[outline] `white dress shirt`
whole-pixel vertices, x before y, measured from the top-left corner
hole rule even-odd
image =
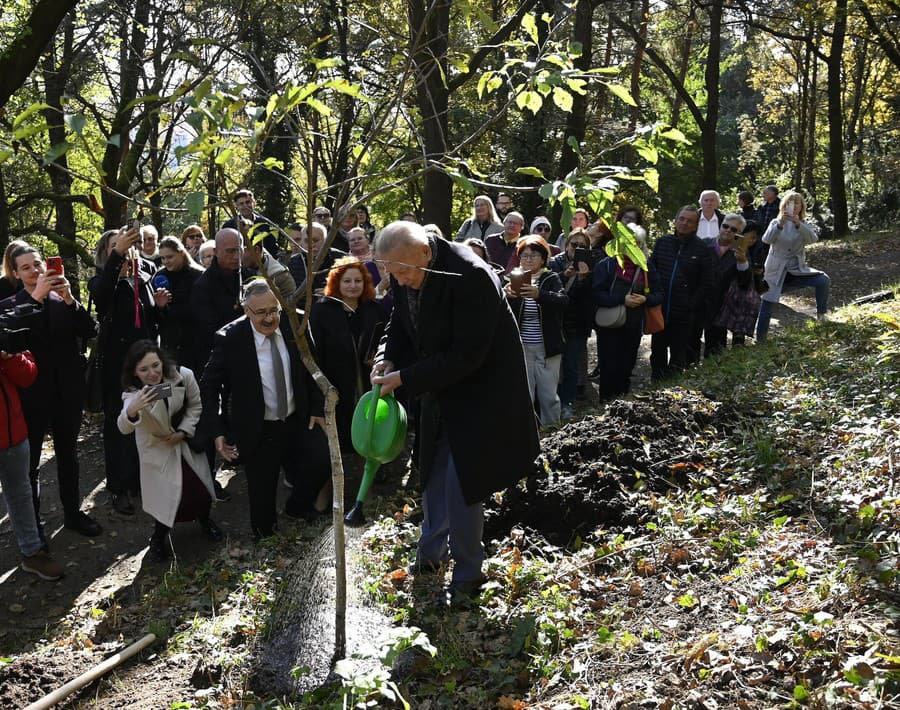
[[[717,214],[713,211],[712,219],[707,219],[701,211],[699,218],[697,234],[700,239],[713,238],[717,238],[720,230]]]
[[[271,347],[267,336],[256,330],[255,326],[251,321],[255,343],[265,406],[264,419],[270,421],[278,421],[277,406],[276,381],[273,367]],[[276,330],[272,337],[275,341],[282,360],[287,392],[287,413],[289,417],[295,410],[294,396],[292,383],[290,359],[286,344],[280,330]]]

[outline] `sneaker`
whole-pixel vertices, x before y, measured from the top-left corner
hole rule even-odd
[[[63,576],[64,572],[62,565],[57,562],[48,554],[44,550],[40,550],[32,556],[24,556],[20,566],[23,571],[35,574],[44,580],[53,581],[59,580]]]
[[[100,535],[103,531],[102,527],[94,520],[85,513],[80,510],[71,515],[66,514],[64,518],[64,527],[87,537],[95,537]]]
[[[216,502],[226,502],[231,500],[231,495],[218,481],[214,479],[213,483],[215,498]]]

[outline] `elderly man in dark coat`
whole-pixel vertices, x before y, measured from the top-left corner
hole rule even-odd
[[[420,399],[417,441],[418,466],[422,477],[424,518],[415,568],[419,573],[436,571],[450,556],[455,562],[449,590],[452,603],[475,593],[483,582],[483,499],[527,475],[539,451],[538,429],[528,390],[523,350],[516,323],[495,273],[467,247],[431,237],[419,224],[397,221],[385,227],[375,241],[376,259],[382,260],[393,282],[394,307],[371,378],[385,393],[403,385],[408,396]]]

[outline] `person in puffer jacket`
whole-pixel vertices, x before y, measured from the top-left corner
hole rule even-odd
[[[675,233],[658,239],[648,263],[656,273],[663,292],[662,308],[665,321],[665,330],[653,335],[651,341],[651,378],[656,381],[698,362],[700,357],[700,341],[703,327],[716,290],[716,274],[712,251],[698,237],[696,232],[699,219],[699,210],[691,205],[680,209],[675,220]]]

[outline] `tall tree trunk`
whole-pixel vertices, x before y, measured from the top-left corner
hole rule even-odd
[[[849,231],[849,222],[845,180],[842,96],[842,67],[843,51],[847,29],[847,0],[836,0],[834,25],[830,50],[827,61],[828,79],[828,89],[827,93],[829,129],[829,171],[831,202],[831,208],[834,220],[834,235],[839,238],[845,236]]]
[[[717,0],[708,4],[709,30],[710,34],[708,55],[705,74],[705,85],[707,96],[707,112],[705,121],[701,131],[701,138],[703,161],[701,184],[702,189],[718,189],[717,172],[717,132],[719,108],[719,91],[722,17],[723,9],[721,0]]]
[[[573,93],[573,108],[566,118],[566,125],[558,172],[558,177],[563,177],[578,166],[578,155],[569,144],[569,139],[573,138],[580,144],[584,139],[586,127],[586,119],[587,97],[577,93]],[[574,66],[581,71],[586,71],[591,68],[592,52],[592,30],[593,2],[589,0],[582,0],[576,7],[575,21],[573,29],[573,40],[581,44],[582,48],[582,55],[574,61]]]
[[[630,88],[630,93],[636,104],[630,109],[629,129],[632,133],[636,130],[640,115],[640,107],[641,71],[644,54],[644,47],[647,41],[649,18],[649,0],[641,0],[638,10],[640,14],[638,25],[639,29],[640,41],[636,42],[632,66]]]
[[[811,195],[815,196],[817,187],[815,173],[816,147],[816,131],[818,123],[819,69],[819,62],[813,51],[810,63],[810,79],[808,93],[808,108],[805,145],[806,155],[803,161],[804,168],[800,183]],[[811,28],[812,45],[815,46],[820,29],[814,24]]]
[[[447,151],[449,91],[444,79],[447,75],[447,53],[451,0],[436,0],[429,7],[424,0],[409,0],[408,9],[412,45],[411,50],[416,73],[416,96],[422,122],[422,136],[427,167],[433,168],[424,177],[424,222],[436,224],[445,234],[449,234],[452,205],[452,180],[440,166]]]
[[[43,111],[48,127],[48,138],[50,146],[65,142],[66,134],[63,118],[64,112],[62,101],[69,73],[67,68],[70,63],[74,36],[72,18],[70,14],[64,21],[63,30],[62,55],[58,65],[56,50],[52,43],[42,62],[42,70],[45,88],[45,98],[48,108]],[[55,200],[54,205],[56,218],[55,231],[62,239],[57,242],[59,254],[65,261],[66,271],[70,278],[73,294],[79,298],[79,271],[75,245],[76,227],[73,204],[72,200]],[[47,165],[45,169],[51,181],[54,196],[67,196],[71,193],[72,179],[68,171],[67,156],[63,154]]]
[[[123,42],[120,54],[120,73],[122,77],[116,112],[110,128],[110,142],[107,142],[102,163],[104,184],[114,187],[120,192],[129,192],[131,175],[119,175],[129,149],[129,140],[134,111],[133,100],[137,98],[139,81],[147,42],[147,29],[149,22],[150,0],[136,0],[130,31],[127,21],[123,19],[121,26],[120,36],[128,38],[128,42]],[[102,199],[105,212],[105,229],[119,228],[126,218],[127,202],[118,196],[104,190]]]
[[[16,36],[0,54],[0,107],[4,106],[10,97],[26,80],[39,61],[41,55],[50,40],[55,34],[61,21],[77,4],[77,0],[39,0],[34,6],[28,19],[18,30]]]
[[[679,84],[683,86],[686,78],[690,62],[691,52],[693,45],[693,34],[696,23],[695,10],[694,5],[691,4],[689,17],[685,25],[685,34],[682,40],[677,75],[677,80]],[[683,98],[680,92],[676,91],[673,99],[672,106],[671,123],[673,127],[678,127],[680,120]]]
[[[5,250],[9,243],[9,213],[2,168],[0,168],[0,249]]]
[[[807,156],[806,142],[807,138],[807,123],[810,119],[810,61],[814,60],[811,43],[807,42],[803,46],[802,54],[798,59],[798,82],[799,90],[797,100],[797,138],[791,142],[797,147],[792,174],[792,185],[801,186],[804,172],[804,162]]]

